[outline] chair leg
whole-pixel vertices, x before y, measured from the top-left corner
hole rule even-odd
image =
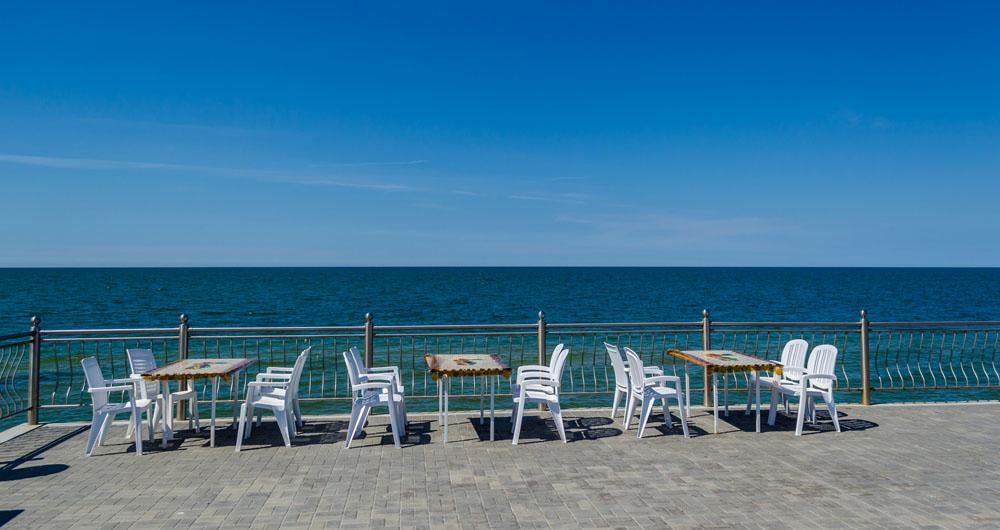
[[[151,445],[154,441],[155,435],[155,426],[156,418],[158,414],[158,405],[153,404],[152,408],[148,408],[146,412],[148,423],[148,432],[149,436],[148,440]]]
[[[92,417],[92,423],[85,450],[85,456],[90,457],[99,437],[100,432],[103,427],[104,423],[103,415],[99,415],[95,413]]]
[[[616,387],[614,393],[612,406],[611,411],[611,419],[613,420],[616,415],[621,395],[621,391]]]
[[[673,426],[672,421],[670,409],[667,398],[662,398],[662,405],[664,417],[664,423],[667,425],[668,429],[672,429]]]
[[[262,422],[262,411],[258,411],[257,413],[256,420],[256,425],[258,428],[261,424]]]
[[[563,422],[560,405],[558,403],[554,403],[549,405],[550,411],[553,419],[556,425],[558,432],[563,443],[567,443],[567,439]]]
[[[517,412],[518,412],[518,404],[515,400],[512,405],[511,418],[511,433],[513,433],[515,429]]]
[[[641,438],[648,419],[649,414],[653,407],[656,399],[647,399],[643,398],[642,407],[637,432],[637,438]]]
[[[750,415],[752,407],[752,398],[754,385],[756,384],[756,380],[750,379],[747,386],[747,397],[746,404],[745,415]]]
[[[787,396],[782,396],[782,398],[784,409],[785,415],[790,414],[790,411],[789,400]]]
[[[517,445],[522,424],[523,416],[523,412],[526,404],[522,402],[518,408],[517,413],[515,419],[513,436],[512,445]]]
[[[776,405],[778,402],[779,396],[779,392],[777,387],[772,387],[770,401],[768,420],[767,422],[769,426],[773,426],[775,423],[777,413],[777,409]]]
[[[840,426],[835,403],[832,390],[831,392],[824,396],[824,401],[825,401],[832,420],[835,427],[836,432],[841,432]]]
[[[354,436],[358,421],[360,417],[361,407],[356,403],[352,408],[352,412],[350,422],[348,427],[348,431],[347,438],[345,442],[345,446],[349,449]]]
[[[626,407],[625,416],[623,424],[624,430],[628,430],[633,415],[634,415],[635,402],[635,398],[630,388],[628,394],[627,403]]]
[[[142,455],[142,419],[140,411],[136,411],[133,416],[133,422],[134,422],[136,431],[135,432],[135,445],[137,457]]]
[[[114,416],[110,414],[105,414],[103,423],[99,432],[97,444],[99,447],[104,445],[105,438],[113,422]],[[130,416],[130,424],[132,423],[132,419]]]
[[[796,423],[796,430],[795,435],[799,437],[802,433],[805,417],[808,413],[808,399],[807,395],[801,395],[799,398]]]
[[[274,413],[278,427],[286,447],[290,447],[291,445],[288,424],[287,412],[283,410],[275,410]]]
[[[247,411],[248,405],[245,401],[241,406],[239,417],[239,421],[235,451],[240,452],[243,440],[247,422]]]
[[[689,433],[687,421],[687,409],[684,396],[678,393],[678,406],[680,413],[680,420],[683,434],[685,438],[689,438]]]
[[[297,397],[293,400],[293,404],[296,422],[299,428],[301,428],[304,426],[304,422],[302,418],[299,399]]]
[[[393,397],[390,393],[390,399],[388,402],[389,414],[389,418],[394,444],[397,449],[401,448],[400,437],[400,420]]]
[[[134,431],[134,419],[130,417],[127,427],[125,437],[126,440],[130,440],[132,438]]]

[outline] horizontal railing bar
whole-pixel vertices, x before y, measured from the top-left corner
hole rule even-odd
[[[44,329],[40,331],[42,336],[49,335],[86,335],[115,334],[128,333],[132,334],[147,333],[179,333],[179,328],[118,328],[114,329],[72,329],[54,330]]]
[[[364,337],[363,333],[356,333],[354,334],[320,334],[298,335],[203,335],[189,336],[189,340],[225,340],[248,339],[289,339],[293,338],[297,339],[324,338],[345,338]]]
[[[442,333],[375,333],[375,337],[380,338],[418,337],[452,337],[475,336],[487,337],[500,336],[529,336],[534,335],[534,332],[527,332],[519,331],[517,332],[486,332]]]
[[[75,342],[90,342],[127,341],[169,340],[177,340],[178,336],[174,335],[169,336],[139,336],[123,337],[119,336],[111,337],[71,337],[49,338],[43,338],[42,341],[46,343]]]
[[[0,335],[0,341],[12,340],[14,339],[30,337],[32,332],[18,332],[20,333],[15,333],[4,335]]]
[[[599,323],[546,323],[546,327],[550,329],[559,328],[623,328],[630,327],[634,328],[651,327],[673,327],[701,329],[702,325],[700,322],[631,322],[621,323],[601,322]]]
[[[840,328],[851,327],[855,328],[859,327],[859,322],[717,322],[713,321],[711,324],[712,328],[719,327],[790,327],[833,327]]]
[[[28,407],[15,412],[12,412],[3,416],[0,416],[0,420],[6,419],[11,417],[14,416],[28,412],[30,409],[30,407]]]
[[[31,344],[31,340],[26,340],[28,341],[24,341],[12,342],[0,344],[0,349],[12,347],[22,346]]]
[[[189,328],[189,333],[219,333],[260,332],[280,332],[333,331],[364,331],[364,326],[285,326],[281,327],[207,327],[197,328],[193,327]]]
[[[896,326],[909,328],[914,327],[958,327],[983,326],[1000,327],[1000,321],[928,321],[926,322],[870,322],[869,327],[875,327]]]
[[[457,324],[455,325],[377,325],[373,326],[374,331],[385,330],[450,330],[473,329],[537,329],[537,324]]]

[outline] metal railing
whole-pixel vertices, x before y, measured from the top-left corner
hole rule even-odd
[[[358,326],[192,327],[183,314],[177,327],[149,328],[43,330],[36,316],[29,331],[0,337],[0,419],[27,412],[29,423],[37,423],[39,410],[89,406],[89,399],[80,363],[81,357],[96,356],[108,378],[128,376],[126,348],[151,348],[161,364],[184,358],[247,357],[258,361],[240,378],[221,390],[221,399],[230,399],[256,371],[271,365],[290,365],[299,351],[311,345],[313,350],[303,376],[300,397],[309,402],[349,399],[350,393],[341,353],[353,345],[363,349],[366,365],[399,365],[409,398],[436,398],[436,389],[427,372],[423,356],[438,353],[489,353],[498,355],[512,366],[547,363],[547,354],[559,342],[572,350],[562,377],[567,406],[595,404],[595,396],[613,391],[615,377],[603,345],[604,341],[632,348],[648,363],[662,366],[668,373],[681,374],[686,366],[665,352],[671,349],[730,349],[773,360],[778,358],[785,341],[802,337],[814,345],[829,343],[838,347],[838,392],[858,395],[857,401],[868,406],[874,391],[921,400],[936,392],[950,398],[967,399],[972,391],[979,399],[1000,399],[1000,369],[996,364],[1000,341],[1000,322],[870,322],[863,311],[857,322],[713,322],[706,310],[700,321],[623,323],[549,323],[541,312],[535,324],[415,325],[376,325],[370,313]],[[478,397],[481,378],[451,378],[451,394],[456,397]],[[703,404],[711,401],[702,370],[690,366],[693,392],[701,391]],[[731,391],[746,390],[747,377],[739,373],[725,375]],[[501,381],[500,393],[509,393],[509,381]]]

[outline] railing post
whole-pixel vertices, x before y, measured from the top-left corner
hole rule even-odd
[[[862,389],[861,392],[861,399],[862,405],[866,406],[871,405],[870,357],[869,342],[869,321],[865,310],[861,310],[860,329],[861,368]]]
[[[369,368],[373,367],[374,343],[374,330],[373,317],[371,313],[366,313],[365,317],[364,332],[364,358],[365,366]]]
[[[538,364],[544,366],[548,363],[546,361],[547,353],[547,326],[544,313],[543,311],[539,311],[538,316],[537,328],[538,350]],[[538,410],[547,410],[547,407],[543,404],[538,404]]]
[[[710,314],[708,310],[704,308],[702,322],[702,350],[711,350],[711,323]],[[703,402],[705,406],[711,406],[713,401],[712,397],[710,376],[706,368],[703,372]]]
[[[185,314],[181,314],[180,317],[178,351],[178,360],[184,360],[188,358],[189,334],[189,317]]]
[[[188,359],[189,338],[189,317],[185,314],[181,314],[180,319],[178,341],[178,360],[184,360]],[[178,421],[185,421],[187,417],[186,407],[182,405],[178,405],[174,414],[174,418]],[[185,382],[177,382],[179,389],[186,384],[193,388],[194,381]]]
[[[37,425],[39,414],[39,386],[40,364],[41,339],[40,326],[40,318],[34,315],[31,319],[31,338],[29,362],[28,387],[29,387],[28,415],[27,422],[30,425]]]
[[[547,327],[544,312],[539,311],[538,316],[537,328],[538,348],[538,365],[546,365],[546,359],[547,353],[546,349],[547,335]]]

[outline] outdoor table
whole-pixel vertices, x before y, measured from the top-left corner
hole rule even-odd
[[[162,385],[162,393],[166,401],[164,415],[164,431],[162,443],[164,449],[173,434],[172,424],[173,404],[170,395],[169,381],[184,381],[202,378],[212,378],[211,420],[210,425],[210,446],[215,447],[216,407],[220,379],[229,379],[256,360],[244,358],[230,358],[228,359],[186,359],[173,362],[157,368],[142,374],[143,379],[160,381]],[[233,407],[233,426],[236,426],[239,407],[237,393],[234,388],[231,392]]]
[[[448,410],[450,377],[481,376],[480,393],[480,425],[484,424],[484,404],[486,383],[488,379],[490,390],[490,441],[495,440],[495,396],[498,376],[510,377],[512,371],[501,359],[498,355],[484,354],[440,354],[425,356],[432,379],[437,382],[439,406],[439,421],[443,429],[443,440],[446,444],[448,440]]]
[[[773,361],[762,359],[742,353],[726,350],[668,350],[666,354],[685,360],[685,391],[687,395],[687,403],[690,407],[690,380],[688,368],[689,362],[701,366],[712,379],[714,427],[714,432],[718,434],[719,422],[718,391],[717,373],[723,373],[750,372],[754,378],[759,370],[772,371],[777,375],[781,375],[781,364]],[[759,385],[755,385],[756,395],[756,432],[760,433],[761,427],[760,391]],[[728,399],[728,378],[724,378],[724,402],[725,416],[729,416]]]

